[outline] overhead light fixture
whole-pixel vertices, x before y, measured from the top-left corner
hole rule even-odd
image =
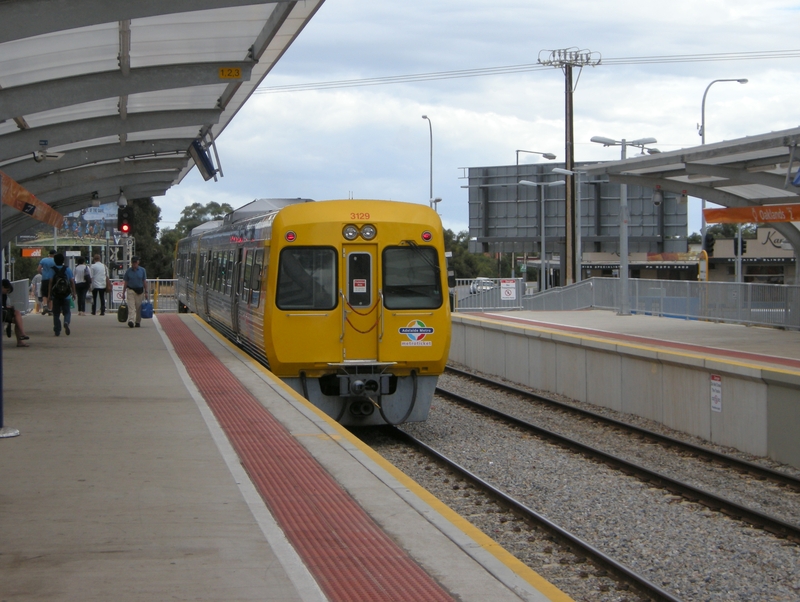
[[[121,207],[126,207],[127,205],[127,199],[121,189],[120,192],[118,199],[118,206]]]
[[[688,195],[686,190],[683,190],[678,200],[679,204],[687,204],[688,202]]]

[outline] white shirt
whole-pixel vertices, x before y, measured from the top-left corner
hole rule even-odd
[[[92,289],[106,289],[107,270],[106,266],[98,261],[93,263],[92,263],[90,268],[92,276]]]

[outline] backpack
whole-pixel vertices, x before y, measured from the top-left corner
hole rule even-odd
[[[66,274],[66,266],[62,266],[61,268],[57,267],[54,268],[54,275],[50,281],[50,296],[56,299],[63,300],[67,298],[71,293],[71,289]]]

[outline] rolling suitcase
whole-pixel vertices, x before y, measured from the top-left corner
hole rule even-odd
[[[117,315],[118,321],[123,323],[128,320],[128,308],[127,303],[123,302],[118,309]]]

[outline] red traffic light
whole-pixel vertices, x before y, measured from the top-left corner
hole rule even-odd
[[[132,230],[133,209],[129,206],[118,208],[117,230],[123,234],[130,234]]]

